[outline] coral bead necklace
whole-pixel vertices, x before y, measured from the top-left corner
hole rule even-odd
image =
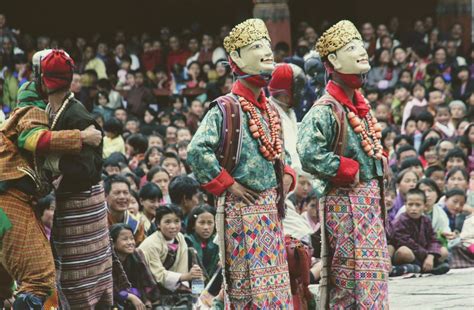
[[[347,115],[349,122],[355,133],[360,134],[362,138],[361,145],[365,153],[370,157],[374,158],[378,160],[382,159],[383,153],[383,148],[380,142],[382,135],[381,133],[382,129],[381,125],[377,122],[376,118],[371,115],[369,111],[365,118],[369,127],[367,131],[365,123],[354,113],[350,111]]]
[[[263,111],[268,117],[270,136],[270,138],[267,137],[262,123],[254,105],[242,97],[239,97],[239,101],[244,112],[248,114],[249,118],[248,124],[250,132],[253,138],[259,141],[259,151],[268,161],[272,161],[282,153],[282,143],[279,136],[280,128],[280,122],[278,117],[275,112],[271,110],[267,101],[265,102]]]

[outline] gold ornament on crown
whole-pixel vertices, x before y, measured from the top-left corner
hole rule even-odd
[[[229,53],[246,46],[260,39],[265,38],[271,41],[268,31],[264,22],[260,19],[249,19],[235,26],[224,40],[224,47],[228,54]]]
[[[322,36],[319,39],[316,44],[316,48],[320,55],[320,57],[324,57],[336,51],[355,39],[362,40],[362,37],[353,23],[347,20],[342,20],[337,23],[324,32]]]

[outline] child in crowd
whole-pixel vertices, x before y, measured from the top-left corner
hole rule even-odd
[[[189,269],[188,252],[188,247],[186,243],[184,235],[180,232],[181,228],[182,212],[178,206],[170,204],[160,206],[156,211],[155,222],[158,230],[151,235],[140,245],[139,249],[143,251],[144,256],[153,276],[162,289],[162,294],[169,294],[176,291],[189,291],[190,286],[188,282],[194,279],[199,279],[203,277],[203,273],[201,269],[198,265],[194,265]]]
[[[99,91],[96,96],[94,104],[93,113],[96,113],[103,116],[104,120],[106,121],[113,117],[114,111],[114,110],[108,107],[109,103],[109,94],[105,91]]]
[[[162,159],[163,154],[163,150],[161,148],[154,146],[149,146],[149,147],[145,154],[144,159],[148,169],[151,169],[159,165]]]
[[[425,98],[425,91],[426,93],[425,87],[422,82],[418,81],[412,86],[411,92],[412,96],[412,99],[408,101],[403,111],[403,115],[402,128],[405,128],[405,125],[409,117],[413,115],[416,117],[417,114],[412,113],[413,108],[414,109],[422,109],[426,107],[427,105],[427,101]]]
[[[136,134],[140,133],[140,124],[139,120],[135,117],[129,117],[126,122],[125,125],[125,129],[128,133],[132,134]]]
[[[206,282],[212,278],[218,267],[219,263],[219,250],[218,245],[214,243],[215,221],[215,210],[213,207],[206,205],[202,205],[193,209],[190,213],[185,237],[188,245],[196,250],[200,265],[204,267],[203,272]]]
[[[434,125],[434,118],[432,114],[427,111],[421,111],[416,117],[417,127],[417,131],[420,133],[424,133]]]
[[[163,150],[164,144],[165,146],[164,139],[161,135],[157,134],[152,134],[148,136],[148,146],[151,147],[157,147]]]
[[[412,116],[408,118],[404,124],[404,134],[409,135],[407,136],[413,137],[417,132],[417,122],[415,117],[413,116]]]
[[[394,153],[394,141],[397,135],[397,131],[390,127],[383,129],[382,134],[381,143],[383,147],[384,151],[389,157],[390,158]]]
[[[445,262],[448,256],[447,250],[442,250],[440,242],[437,239],[430,220],[427,216],[423,215],[423,210],[425,209],[426,199],[424,192],[415,188],[408,191],[406,197],[406,212],[402,214],[393,224],[392,230],[389,242],[396,249],[393,258],[394,267],[392,271],[392,275],[400,275],[407,271],[418,272],[420,266],[423,273],[443,274],[449,271],[449,265]],[[404,264],[412,264],[413,271],[408,269]]]
[[[144,159],[145,153],[148,148],[148,141],[146,137],[141,134],[133,134],[127,138],[125,148],[126,146],[126,155],[129,160],[129,166],[132,171],[136,169],[141,161]]]
[[[400,83],[395,86],[394,97],[391,106],[393,119],[395,124],[400,125],[401,125],[404,110],[408,102],[410,95],[409,88],[408,84]]]
[[[441,193],[439,189],[434,181],[430,179],[424,178],[419,181],[416,188],[424,192],[426,197],[426,202],[425,206],[424,213],[427,217],[429,217],[432,223],[433,230],[449,240],[455,237],[451,230],[449,226],[449,220],[446,214],[438,203],[438,201],[441,197]]]
[[[441,166],[437,165],[433,166],[429,166],[425,171],[425,178],[427,178],[433,180],[436,184],[441,193],[444,192],[445,182],[445,171]]]
[[[191,141],[192,137],[191,131],[187,128],[178,128],[177,133],[177,143],[179,143],[183,141]]]
[[[140,221],[144,224],[145,234],[147,236],[151,235],[155,230],[156,232],[156,227],[154,223],[154,219],[156,214],[156,209],[158,208],[163,197],[163,195],[159,187],[153,182],[149,182],[143,186],[140,190],[139,195],[139,201],[141,208]]]
[[[169,188],[168,188],[170,181],[170,176],[168,172],[160,166],[156,166],[149,171],[146,176],[146,180],[149,182],[155,183],[159,187],[161,191],[163,196],[162,201],[159,202],[163,204],[171,203],[171,199],[169,193]]]
[[[103,159],[108,158],[111,154],[115,152],[119,152],[125,155],[125,144],[124,140],[122,136],[123,128],[123,124],[116,118],[109,118],[105,123],[103,128],[105,133],[105,137],[103,139]]]
[[[445,195],[445,200],[444,205],[442,205],[443,209],[447,215],[449,220],[449,226],[452,231],[458,234],[460,230],[461,231],[463,223],[463,217],[459,216],[462,212],[466,200],[466,196],[465,191],[457,188],[453,188],[455,189],[448,190]]]
[[[461,148],[457,147],[455,147],[455,148],[448,152],[445,158],[444,159],[443,164],[445,167],[447,171],[449,171],[454,168],[457,167],[464,169],[468,168],[467,167],[467,162],[468,160],[466,155]]]
[[[434,128],[435,128],[441,132],[445,138],[448,137],[446,138],[452,137],[455,133],[455,128],[451,122],[451,115],[450,110],[448,105],[443,104],[438,106],[437,105],[436,112],[435,121]]]
[[[413,171],[407,170],[403,170],[397,175],[396,184],[397,192],[397,196],[393,206],[387,213],[388,220],[392,222],[395,218],[397,213],[405,204],[406,199],[406,195],[410,189],[414,189],[419,179],[418,175]]]
[[[139,218],[140,209],[139,198],[138,193],[134,190],[131,189],[130,194],[130,200],[128,208],[128,211],[131,215],[137,219]]]
[[[183,232],[186,231],[189,220],[189,215],[192,210],[199,205],[200,199],[200,194],[199,190],[200,186],[198,182],[194,179],[190,177],[186,176],[177,176],[170,181],[169,188],[169,193],[172,203],[180,207],[183,213],[183,223],[182,228]]]
[[[159,293],[158,286],[146,262],[143,254],[141,250],[136,248],[132,228],[126,224],[122,223],[112,225],[109,229],[111,238],[112,238],[114,249],[126,274],[127,278],[131,285],[131,288],[125,288],[119,278],[117,273],[114,273],[114,299],[118,305],[126,309],[140,309],[151,308],[152,304],[159,299]]]
[[[163,155],[160,165],[162,167],[166,170],[167,170],[171,178],[182,175],[182,168],[181,161],[177,155],[176,153],[169,152],[165,152]]]
[[[156,121],[157,116],[156,115],[156,111],[149,107],[144,112],[143,120],[140,125],[140,133],[147,136],[153,133],[158,131],[158,127],[159,127]]]
[[[411,157],[406,159],[402,162],[400,167],[400,171],[407,169],[416,173],[418,177],[418,179],[421,179],[424,175],[424,169],[422,163],[423,162],[419,159],[414,157]]]
[[[435,138],[429,138],[425,140],[424,140],[419,149],[419,157],[422,163],[424,168],[431,166],[437,165],[439,162],[438,156],[436,151],[436,147],[437,145],[439,140]]]
[[[119,162],[114,158],[111,158],[109,155],[109,157],[105,159],[103,166],[104,166],[104,171],[107,176],[115,175],[120,174],[121,170],[121,167]]]
[[[418,150],[423,140],[424,135],[427,131],[431,129],[434,124],[434,118],[429,111],[423,111],[419,113],[419,114],[416,118],[417,126],[417,130],[413,136],[414,140],[414,147]]]

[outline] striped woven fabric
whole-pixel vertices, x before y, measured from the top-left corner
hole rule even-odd
[[[60,301],[63,309],[94,309],[96,305],[111,306],[113,301],[112,265],[111,249],[107,221],[107,212],[102,185],[95,185],[88,191],[73,194],[69,193],[58,193],[56,200],[56,209],[52,235],[59,281],[58,288],[60,292]]]
[[[11,228],[7,230],[1,239],[2,245],[2,253],[0,253],[0,264],[3,264],[4,268],[0,268],[0,299],[6,298],[11,294],[12,278],[21,283],[18,292],[27,292],[44,298],[53,292],[55,285],[55,274],[53,258],[50,245],[47,239],[42,225],[36,216],[31,206],[31,197],[15,189],[10,189],[0,194],[0,207],[6,215],[11,223]]]

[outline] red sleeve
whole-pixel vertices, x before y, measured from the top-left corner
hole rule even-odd
[[[355,178],[356,175],[359,170],[359,163],[353,159],[341,156],[340,157],[340,165],[336,174],[331,180],[331,182],[338,184],[349,184],[354,182]]]
[[[51,131],[48,130],[44,132],[38,140],[37,143],[36,148],[36,152],[41,152],[45,153],[49,150],[50,146],[51,138]]]
[[[289,190],[290,192],[293,191],[296,185],[296,173],[289,165],[285,165],[284,170],[284,174],[287,174],[291,176],[293,180]]]
[[[209,182],[201,186],[203,189],[211,193],[216,196],[220,196],[223,192],[235,182],[234,178],[224,169],[222,169],[222,170],[218,176]]]

